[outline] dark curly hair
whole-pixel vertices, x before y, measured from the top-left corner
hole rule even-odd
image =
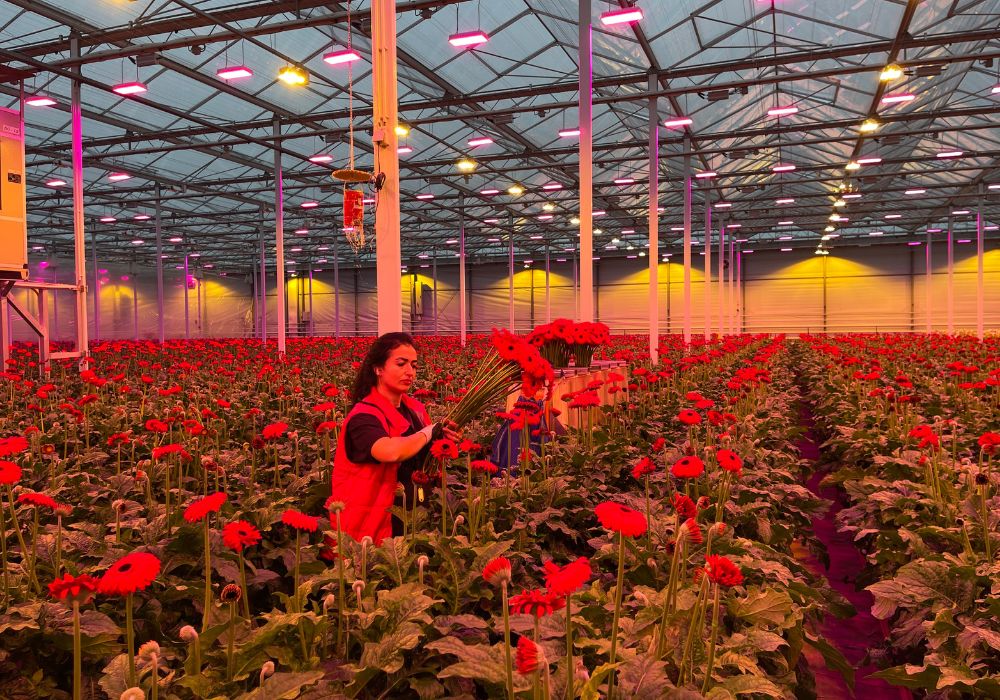
[[[401,346],[408,346],[416,348],[412,336],[403,332],[390,332],[378,337],[369,350],[358,372],[353,389],[352,400],[355,405],[367,397],[377,384],[375,368],[380,368],[384,366],[393,350]]]

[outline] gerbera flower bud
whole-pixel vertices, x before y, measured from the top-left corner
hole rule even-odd
[[[502,556],[491,559],[484,568],[482,573],[483,577],[490,585],[497,586],[506,581],[511,581],[511,562],[505,557]]]
[[[137,651],[137,657],[142,661],[146,663],[151,662],[154,655],[159,655],[160,651],[160,646],[156,641],[150,640],[140,646]]]
[[[987,485],[989,482],[988,476],[984,473],[980,473],[975,475],[975,484],[980,486]]]
[[[179,638],[186,643],[192,643],[197,642],[199,638],[199,634],[192,625],[184,625],[179,632]]]
[[[519,674],[524,675],[529,675],[537,671],[542,663],[544,656],[539,646],[525,636],[520,636],[517,646],[515,660],[515,665]]]
[[[124,691],[120,696],[120,700],[145,700],[145,692],[141,688],[133,687]]]
[[[259,684],[263,684],[264,680],[273,675],[275,671],[275,666],[274,662],[269,660],[262,665],[259,677]]]
[[[336,598],[333,594],[329,594],[324,597],[322,604],[325,614],[336,605]]]
[[[242,590],[239,585],[230,583],[223,587],[219,596],[221,602],[226,603],[237,603],[242,597]]]

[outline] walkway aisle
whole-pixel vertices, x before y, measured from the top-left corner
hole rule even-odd
[[[884,623],[874,618],[870,613],[873,597],[868,591],[855,589],[854,577],[865,565],[864,557],[855,547],[850,536],[837,531],[835,517],[843,507],[837,488],[819,486],[827,471],[814,472],[805,485],[810,491],[833,504],[825,515],[813,519],[812,528],[827,549],[830,561],[829,569],[825,571],[823,563],[803,550],[802,560],[816,573],[826,576],[831,586],[849,600],[858,612],[854,617],[844,620],[831,617],[823,622],[822,633],[829,642],[838,648],[855,668],[855,697],[861,700],[909,700],[913,697],[909,690],[893,686],[881,680],[865,677],[879,669],[873,664],[857,665],[864,659],[867,649],[882,646],[887,632]],[[816,677],[816,689],[819,700],[838,700],[850,697],[850,691],[840,673],[825,667],[822,657],[817,653],[810,653],[809,661]],[[815,461],[820,459],[819,441],[812,429],[814,422],[808,407],[802,407],[801,423],[808,430],[797,443],[803,458]]]

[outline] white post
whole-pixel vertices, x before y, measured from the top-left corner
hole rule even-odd
[[[138,341],[140,336],[139,325],[138,287],[134,263],[130,265],[130,279],[132,284],[133,302],[133,312],[134,340]]]
[[[266,258],[264,238],[265,239],[263,225],[259,232],[260,254],[260,277],[261,281],[260,288],[260,311],[261,337],[262,343],[266,344],[267,340],[267,314],[266,303],[267,299],[266,292]]]
[[[725,222],[726,218],[724,214],[720,217],[719,236],[718,259],[718,273],[716,285],[716,289],[718,298],[718,336],[721,338],[725,333],[726,296],[725,279],[725,269],[726,233]]]
[[[334,336],[339,339],[340,335],[340,288],[339,259],[337,239],[334,238],[333,246],[334,260],[334,298],[335,306],[334,311],[335,321]]]
[[[648,310],[649,326],[649,355],[653,365],[658,364],[659,333],[658,296],[658,271],[660,259],[658,251],[658,151],[658,118],[657,99],[654,95],[648,102],[648,162],[649,184],[648,233],[649,248],[647,253],[649,268]],[[648,80],[648,89],[651,94],[655,92],[658,84],[655,72],[650,72]]]
[[[736,289],[737,323],[736,333],[743,333],[746,329],[746,314],[742,299],[743,285],[742,256],[742,245],[737,245],[736,250],[736,263],[737,267],[736,274]]]
[[[281,158],[280,123],[279,117],[275,117],[273,122],[274,148],[275,215],[276,225],[275,231],[276,241],[276,274],[277,312],[278,316],[277,331],[278,352],[279,356],[284,356],[286,349],[286,301],[284,243],[283,232],[284,219],[283,212],[283,176]]]
[[[977,337],[981,342],[984,338],[984,236],[982,210],[983,201],[982,196],[982,185],[980,185],[980,196],[977,203],[976,222],[977,248],[977,280],[976,303],[976,327]]]
[[[546,324],[551,323],[551,299],[550,276],[550,248],[547,242],[545,250],[545,296]]]
[[[92,249],[93,277],[94,329],[94,338],[95,342],[99,342],[100,338],[100,290],[97,251],[97,245],[96,230],[91,229]]]
[[[158,326],[158,338],[161,345],[165,342],[164,297],[162,233],[161,201],[160,196],[160,188],[157,184],[156,189],[155,223],[156,251],[157,292]]]
[[[82,116],[80,75],[82,71],[81,64],[77,64],[73,69],[75,76],[71,84],[71,118],[72,140],[73,192],[73,211],[76,313],[77,329],[77,348],[80,353],[79,369],[89,368],[89,345],[86,292],[86,268],[84,222]],[[79,38],[71,37],[71,55],[75,60],[80,57]]]
[[[466,249],[466,235],[464,223],[464,198],[460,198],[459,208],[460,222],[460,230],[459,243],[460,247],[459,256],[459,324],[460,343],[462,347],[465,347],[467,340],[467,314]]]
[[[376,280],[378,291],[378,335],[402,330],[400,209],[399,161],[397,152],[398,140],[395,130],[398,117],[396,27],[396,0],[373,0],[371,4],[373,71],[373,112],[375,148],[382,150],[374,155],[385,178],[376,215]]]
[[[734,253],[734,249],[735,245],[734,241],[735,235],[729,234],[729,265],[727,285],[728,287],[728,324],[729,334],[736,334],[736,306],[737,302],[734,283],[734,271],[736,264]]]
[[[312,261],[310,261],[308,273],[309,271],[308,301],[309,317],[308,331],[310,337],[315,336],[315,323],[314,316],[313,293],[313,278],[314,274]]]
[[[926,333],[932,333],[932,301],[933,297],[932,292],[932,240],[930,232],[926,233],[925,268],[925,282],[926,306],[925,310],[926,320]]]
[[[438,335],[439,330],[438,311],[438,290],[437,267],[437,251],[435,246],[433,251],[432,260],[432,301],[433,321],[432,326],[434,335]]]
[[[684,266],[683,281],[683,332],[684,342],[686,346],[690,345],[692,330],[691,305],[691,256],[692,198],[691,149],[690,138],[686,136],[684,140],[684,151],[683,180],[684,184],[683,237],[683,262]]]
[[[579,111],[579,197],[580,241],[579,276],[580,280],[579,303],[579,320],[589,322],[594,321],[593,250],[593,207],[592,90],[593,67],[592,54],[591,0],[579,0]]]
[[[189,301],[189,256],[186,252],[184,256],[183,280],[184,302],[184,324],[185,340],[190,339],[190,324]]]
[[[509,317],[509,329],[511,333],[516,333],[515,328],[514,293],[514,250],[513,243],[514,229],[513,216],[512,212],[509,216],[508,260],[508,272],[509,276],[508,281]]]
[[[704,297],[703,301],[704,311],[704,338],[706,342],[711,339],[712,293],[712,224],[711,191],[706,188],[705,195],[704,268]]]
[[[947,333],[951,335],[954,331],[954,259],[953,236],[953,221],[950,215],[948,219],[947,240],[947,277],[946,294],[947,306],[946,313]]]

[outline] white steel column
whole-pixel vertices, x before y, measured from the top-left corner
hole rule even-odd
[[[437,336],[439,330],[438,311],[438,289],[437,266],[437,251],[434,247],[432,258],[432,290],[433,294],[432,301],[432,309],[434,318],[432,323],[433,333]]]
[[[160,186],[156,185],[155,221],[157,289],[158,331],[158,338],[161,345],[165,342],[164,297],[163,264],[162,239],[161,195]]]
[[[337,239],[334,238],[333,246],[334,268],[334,319],[335,323],[334,330],[334,338],[340,338],[340,285],[339,262],[339,257]]]
[[[977,252],[976,322],[976,335],[981,342],[984,338],[984,236],[982,210],[983,206],[982,185],[979,185],[979,198],[977,203],[976,220]]]
[[[545,298],[546,324],[551,323],[551,297],[550,274],[550,247],[547,242],[545,250]]]
[[[460,343],[462,347],[465,347],[467,339],[467,320],[466,255],[466,235],[464,223],[464,197],[460,197],[459,208],[460,222],[459,243],[460,247],[459,256],[459,325]]]
[[[717,326],[718,332],[720,339],[725,333],[726,308],[725,267],[725,249],[726,232],[725,223],[726,218],[723,213],[720,217],[719,234],[718,259],[717,293],[718,299],[718,322]]]
[[[400,198],[398,140],[395,130],[398,117],[396,26],[396,0],[372,0],[371,7],[374,98],[373,102],[374,140],[376,149],[381,149],[374,158],[385,178],[385,183],[379,195],[379,205],[376,212],[376,282],[378,291],[377,316],[377,331],[379,335],[402,330],[401,257],[400,226]]]
[[[308,332],[310,337],[315,336],[315,330],[313,288],[314,273],[312,261],[310,262],[308,271],[309,275],[308,300],[309,315]]]
[[[81,92],[81,82],[79,78],[83,67],[78,63],[73,69],[75,76],[71,85],[71,118],[72,142],[74,251],[76,296],[77,349],[80,354],[79,368],[86,370],[89,366],[89,344],[85,269],[86,265],[84,223],[82,119]],[[71,40],[71,55],[75,60],[80,57],[79,38],[74,36]]]
[[[712,224],[711,193],[710,189],[705,189],[705,195],[704,266],[704,297],[703,301],[704,311],[704,338],[706,342],[711,339],[712,327]]]
[[[134,340],[138,342],[140,333],[139,328],[139,316],[138,293],[138,288],[134,262],[130,266],[130,279],[132,283],[133,303],[133,320]]]
[[[735,292],[734,279],[735,260],[734,251],[735,251],[734,234],[729,234],[729,253],[728,258],[729,264],[727,285],[728,289],[728,331],[731,335],[737,333],[736,326],[736,307],[737,301]]]
[[[684,196],[683,225],[684,229],[683,238],[683,263],[684,267],[683,278],[683,335],[685,345],[690,345],[692,329],[691,306],[691,237],[692,215],[692,196],[691,151],[690,138],[686,136],[684,140],[684,163],[683,168]]]
[[[948,219],[947,238],[947,281],[946,292],[947,306],[946,313],[947,333],[954,333],[954,259],[953,236],[953,220],[950,215]]]
[[[579,217],[580,221],[579,292],[579,320],[589,322],[594,321],[593,246],[593,189],[592,174],[593,166],[592,131],[592,88],[593,68],[592,53],[591,0],[579,0],[579,125]]]
[[[658,154],[658,118],[657,99],[654,95],[648,102],[648,177],[649,181],[648,234],[649,249],[647,254],[649,267],[648,311],[649,323],[649,352],[652,365],[658,364],[659,332],[659,323],[658,270],[660,262],[658,236],[658,177],[659,173]],[[651,94],[656,91],[658,84],[655,72],[650,72],[648,80],[648,89]]]
[[[277,347],[279,356],[285,355],[286,347],[286,328],[287,316],[285,278],[284,237],[283,188],[283,176],[281,158],[280,121],[276,116],[273,121],[274,149],[275,217],[276,225],[275,231],[276,241],[276,284],[278,321],[277,326]]]
[[[743,291],[742,252],[742,245],[737,245],[736,248],[735,258],[737,267],[736,272],[736,286],[735,290],[736,296],[735,302],[736,304],[736,318],[737,324],[736,333],[743,333],[746,329],[745,309],[743,303],[743,299],[742,295]]]
[[[933,298],[932,291],[932,240],[931,235],[928,231],[926,235],[925,266],[925,282],[926,306],[925,310],[926,320],[926,333],[932,333],[932,302]]]
[[[100,292],[97,252],[97,237],[96,230],[91,229],[92,251],[93,273],[94,326],[94,334],[93,338],[95,342],[99,342],[100,336],[100,300],[99,296]]]
[[[183,288],[184,292],[184,331],[186,340],[190,339],[190,322],[189,299],[189,256],[187,251],[184,256]]]
[[[514,290],[514,253],[513,240],[514,230],[513,215],[512,212],[509,216],[508,263],[508,272],[509,276],[508,281],[509,319],[509,328],[510,332],[515,333]]]
[[[267,300],[266,289],[266,259],[264,238],[265,239],[263,224],[259,232],[260,254],[260,276],[261,280],[260,291],[260,308],[261,330],[261,339],[264,344],[267,340],[267,313],[266,304]]]

